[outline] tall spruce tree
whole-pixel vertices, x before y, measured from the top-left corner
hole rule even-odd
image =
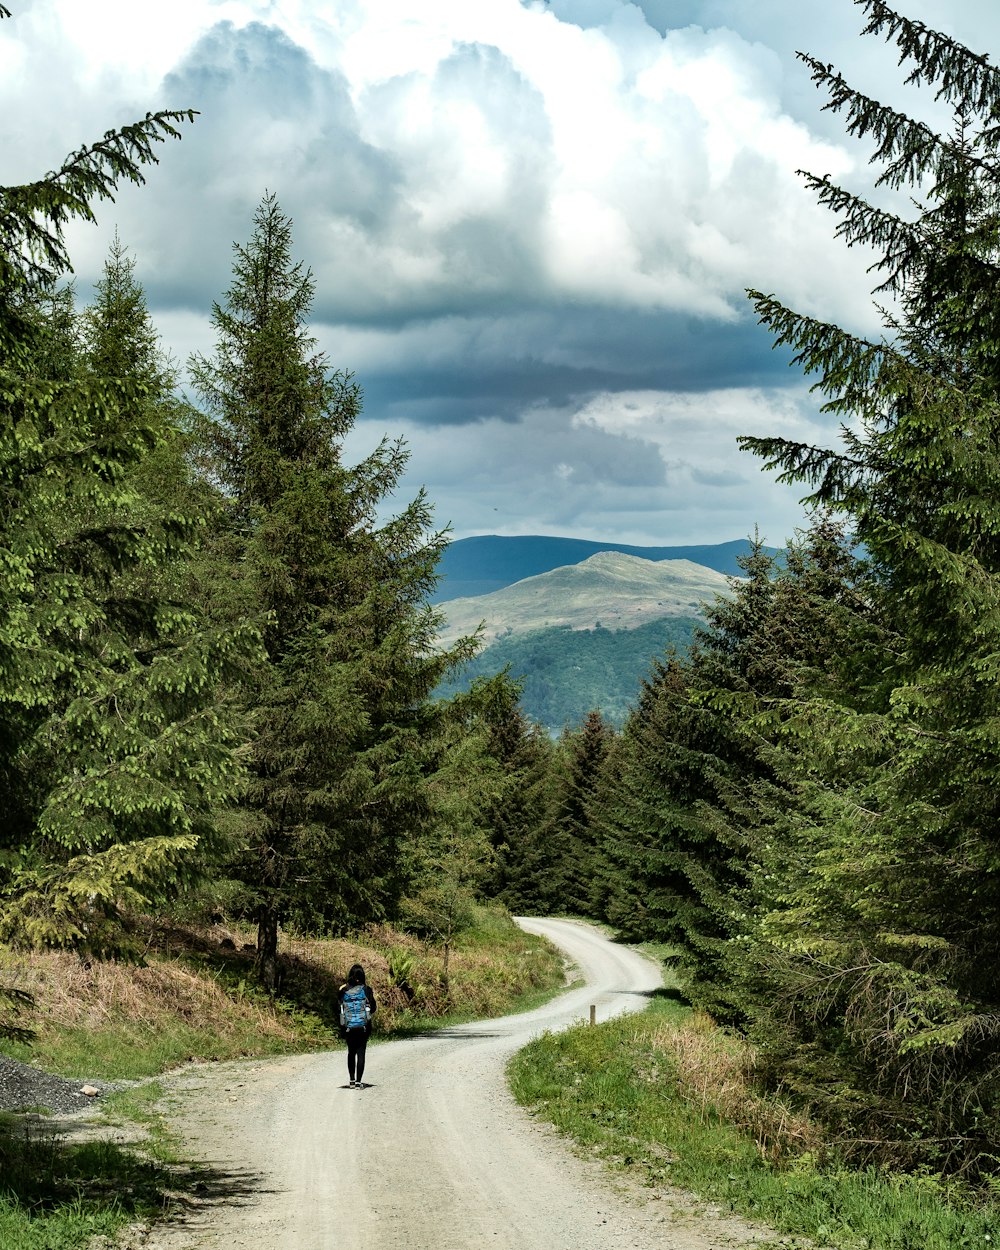
[[[587,916],[596,915],[603,876],[603,845],[594,826],[593,800],[614,736],[598,711],[591,711],[578,729],[564,734],[560,745],[565,768],[556,781],[551,815],[538,832],[539,847],[546,865],[538,885],[542,905],[547,909]]]
[[[211,809],[232,784],[235,768],[213,706],[217,681],[238,658],[242,644],[236,635],[199,637],[188,608],[149,595],[120,593],[118,577],[124,568],[156,564],[186,545],[193,519],[178,516],[136,525],[128,474],[157,444],[160,434],[149,424],[145,378],[87,371],[82,362],[70,307],[56,285],[71,268],[63,231],[72,219],[93,220],[93,201],[111,199],[118,181],[142,182],[142,167],[155,160],[155,144],[173,136],[190,113],[162,112],[107,135],[71,155],[60,169],[29,185],[0,188],[0,603],[0,776],[7,808],[0,838],[0,933],[32,941],[78,943],[100,951],[115,941],[108,928],[122,906],[160,896],[185,881],[198,843],[212,833]]]
[[[733,820],[733,812],[745,817],[747,804],[735,800],[751,777],[756,758],[725,716],[695,703],[700,665],[672,657],[656,663],[603,771],[595,805],[609,867],[603,915],[627,940],[654,940],[674,945],[686,978],[689,998],[720,1016],[726,1015],[722,950],[734,933],[735,892],[742,886],[747,837],[741,822]]]
[[[996,153],[1000,107],[1000,72],[979,54],[874,0],[856,0],[868,18],[864,33],[894,41],[914,83],[953,108],[954,124],[944,134],[853,89],[833,68],[812,57],[802,57],[852,135],[874,141],[879,186],[911,189],[917,212],[907,220],[821,178],[807,175],[808,183],[840,218],[839,236],[878,248],[882,298],[895,297],[882,339],[869,341],[784,308],[775,298],[752,292],[760,319],[816,381],[830,411],[849,419],[840,449],[828,450],[771,438],[742,440],[788,480],[810,485],[813,500],[843,514],[874,566],[871,597],[891,642],[877,660],[858,654],[869,680],[783,709],[797,736],[800,783],[810,809],[787,827],[761,949],[772,965],[771,993],[760,995],[757,1028],[785,1081],[805,1092],[839,1126],[845,1140],[883,1141],[894,1157],[971,1171],[988,1166],[1000,1147],[1000,861],[997,848],[1000,691],[996,658],[1000,651],[1000,283],[1000,165]]]
[[[487,892],[496,868],[497,817],[516,804],[523,777],[511,766],[511,710],[517,708],[518,687],[503,672],[491,678],[475,680],[468,691],[453,697],[442,707],[441,725],[430,746],[427,791],[431,805],[425,833],[411,842],[412,874],[401,912],[408,926],[441,942],[443,959],[441,981],[445,1000],[449,994],[449,958],[454,936],[475,918],[474,904]]]
[[[92,302],[74,322],[82,369],[88,377],[128,379],[141,389],[143,416],[151,435],[148,452],[123,472],[122,486],[131,496],[127,515],[135,526],[184,526],[188,541],[174,552],[174,559],[162,559],[155,564],[130,565],[121,570],[119,593],[169,598],[175,602],[199,602],[194,573],[201,543],[219,504],[218,491],[193,469],[192,427],[196,416],[177,393],[177,369],[163,349],[147,305],[145,292],[136,275],[136,264],[115,232]],[[121,420],[134,423],[136,414],[123,410]]]
[[[209,418],[204,431],[212,472],[230,499],[228,522],[218,544],[222,593],[218,613],[259,621],[267,657],[244,693],[245,748],[250,780],[234,824],[242,851],[234,867],[258,927],[258,963],[265,985],[275,984],[279,924],[287,922],[340,929],[393,913],[404,885],[407,840],[418,836],[430,817],[423,776],[426,752],[441,713],[427,697],[467,646],[443,653],[434,645],[440,617],[426,604],[446,537],[430,530],[431,511],[423,491],[397,517],[379,525],[375,509],[398,485],[409,455],[401,443],[386,440],[357,466],[342,463],[342,442],[360,412],[361,392],[349,375],[331,369],[307,329],[315,287],[309,270],[293,260],[291,224],[272,195],[266,195],[255,213],[253,234],[245,246],[236,244],[232,287],[214,310],[216,353],[192,360],[192,375]]]
[[[536,838],[552,807],[556,748],[543,728],[527,719],[520,701],[521,684],[512,680],[505,672],[485,685],[491,696],[485,716],[489,729],[487,752],[499,764],[506,783],[491,803],[487,817],[491,846],[491,871],[484,885],[485,892],[516,912],[541,910],[531,865]]]
[[[604,916],[627,937],[656,939],[674,945],[690,999],[722,1019],[741,1019],[749,982],[744,957],[753,882],[763,849],[773,840],[774,826],[797,801],[792,755],[796,745],[786,743],[775,706],[795,695],[829,686],[841,662],[845,637],[855,640],[864,616],[864,593],[854,586],[855,562],[839,526],[822,516],[777,559],[757,543],[741,562],[746,577],[733,581],[733,595],[716,600],[693,653],[657,662],[605,768],[594,808],[603,831],[610,868]]]

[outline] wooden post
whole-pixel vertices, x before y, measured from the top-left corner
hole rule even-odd
[[[590,1006],[590,1021],[589,1021],[592,1026],[596,1024],[596,1005],[592,1004]]]

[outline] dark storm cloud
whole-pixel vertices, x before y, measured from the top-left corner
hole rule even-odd
[[[734,324],[721,324],[670,313],[655,314],[594,309],[572,309],[526,318],[537,350],[533,353],[524,342],[499,361],[491,351],[478,352],[474,333],[465,352],[435,363],[431,357],[403,350],[395,367],[389,349],[376,372],[362,368],[368,418],[386,415],[447,424],[459,424],[488,417],[515,420],[530,406],[547,401],[558,407],[600,391],[651,390],[695,392],[723,387],[780,385],[789,379],[787,352],[771,352],[768,338],[749,316]],[[346,368],[355,365],[338,350],[338,333],[333,329],[323,335],[333,358]],[[435,333],[431,324],[420,344]]]

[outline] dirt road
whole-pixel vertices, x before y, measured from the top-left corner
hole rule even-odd
[[[593,1002],[599,1019],[641,1008],[660,981],[659,968],[636,953],[608,942],[594,929],[567,921],[529,921],[523,927],[549,937],[575,962],[585,983],[534,1012],[448,1029],[422,1038],[369,1047],[364,1090],[348,1089],[344,1051],[191,1070],[178,1080],[172,1113],[192,1155],[212,1168],[204,1196],[178,1222],[154,1232],[150,1250],[549,1250],[713,1250],[757,1240],[748,1228],[692,1214],[684,1200],[622,1195],[599,1164],[576,1157],[568,1145],[519,1110],[506,1088],[503,1069],[509,1056],[543,1030],[558,1030],[586,1017]]]

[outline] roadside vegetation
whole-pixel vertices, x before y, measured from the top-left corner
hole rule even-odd
[[[782,1100],[759,1093],[752,1079],[752,1049],[721,1031],[705,1013],[690,1009],[665,989],[644,1014],[540,1037],[513,1058],[508,1072],[517,1099],[615,1168],[624,1169],[653,1190],[664,1187],[691,1192],[709,1203],[818,1246],[852,1250],[988,1250],[1000,1240],[1000,1206],[990,1192],[974,1192],[956,1179],[946,1182],[931,1174],[894,1175],[888,1168],[847,1166],[820,1126]]]
[[[443,956],[440,946],[387,925],[376,925],[354,938],[286,937],[279,992],[272,998],[256,984],[248,930],[233,926],[199,929],[150,920],[135,924],[132,937],[145,939],[145,955],[139,965],[118,961],[86,962],[67,952],[1,953],[0,971],[36,998],[35,1037],[31,1042],[5,1042],[4,1053],[57,1074],[110,1081],[147,1079],[189,1060],[226,1060],[338,1046],[337,991],[353,962],[364,965],[379,1005],[373,1024],[373,1040],[411,1035],[426,1028],[512,1012],[563,986],[563,961],[544,941],[520,930],[501,909],[476,907],[472,923],[457,934],[449,956],[449,994],[445,995],[440,982]]]
[[[125,1225],[152,1218],[163,1209],[163,1195],[171,1180],[161,1164],[103,1139],[71,1145],[50,1132],[31,1127],[17,1117],[3,1116],[0,1121],[0,1244],[7,1250],[72,1250],[99,1235],[111,1237]]]

